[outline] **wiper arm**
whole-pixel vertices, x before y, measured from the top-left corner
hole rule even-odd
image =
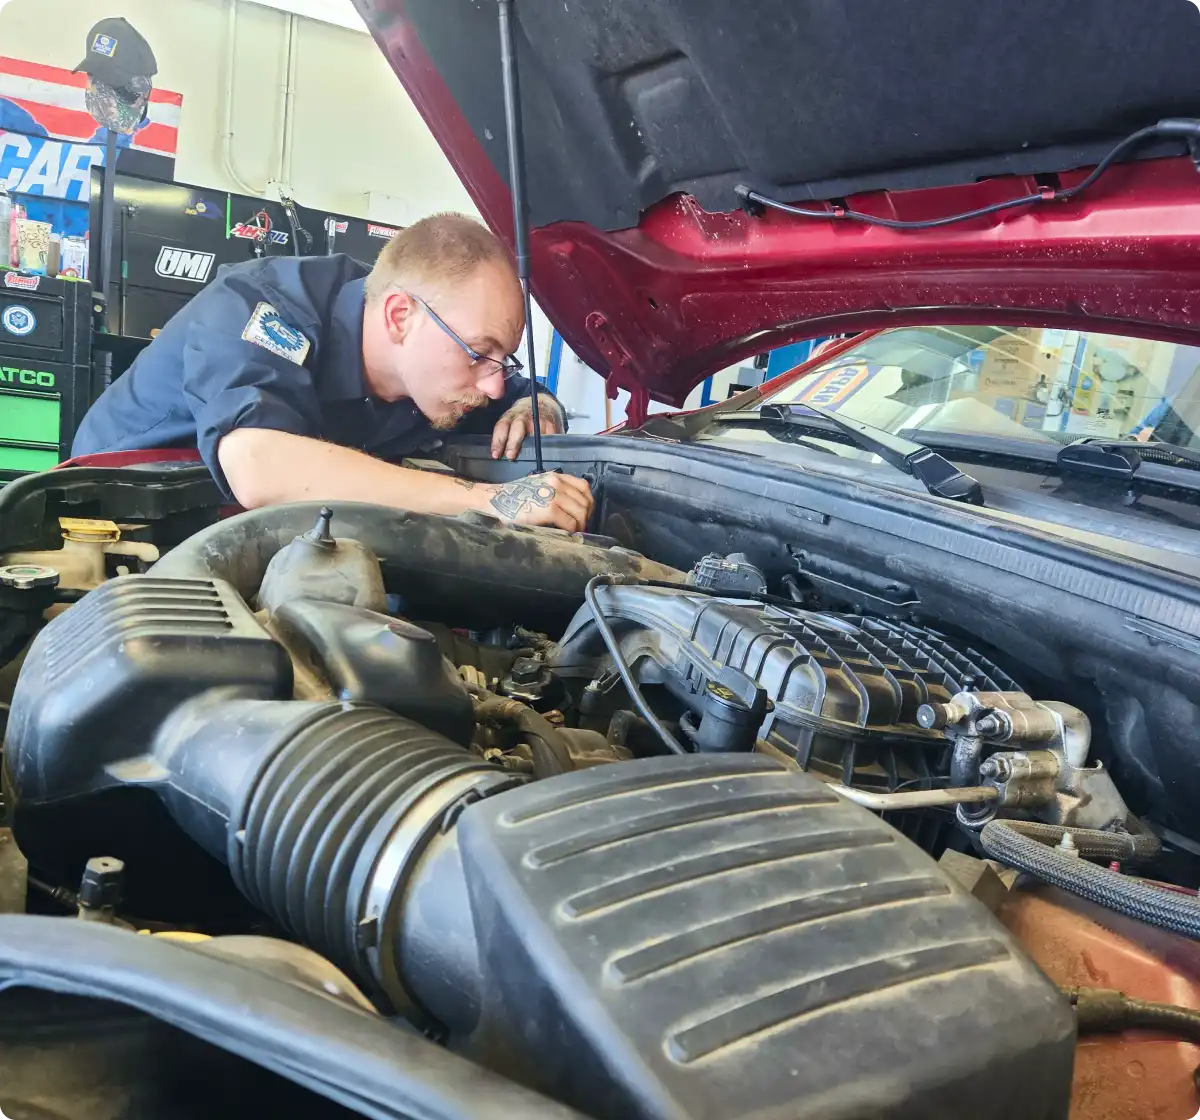
[[[1200,469],[1200,452],[1184,446],[1162,442],[1146,442],[1086,438],[1064,446],[1056,456],[1058,468],[1090,475],[1128,481],[1148,462],[1190,469]]]
[[[920,481],[930,493],[936,496],[977,505],[983,505],[983,491],[977,480],[959,470],[952,462],[930,448],[864,423],[848,418],[811,404],[769,404],[761,407],[758,415],[763,421],[818,428],[808,423],[808,414],[819,416],[849,437],[854,444]]]

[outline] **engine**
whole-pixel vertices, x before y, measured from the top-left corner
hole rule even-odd
[[[960,1114],[966,1085],[990,1087],[969,1106],[978,1117],[1064,1115],[1075,1039],[1071,1009],[1003,927],[914,844],[854,799],[926,797],[977,831],[1014,802],[1037,815],[1125,813],[1096,783],[1078,797],[1088,747],[1068,712],[1034,704],[989,660],[913,625],[821,612],[716,587],[597,538],[573,539],[474,520],[290,507],[217,525],[143,574],[112,579],[43,629],[27,657],[8,722],[3,777],[16,840],[42,878],[70,884],[98,854],[125,862],[124,908],[140,917],[219,930],[270,930],[310,946],[355,979],[377,1007],[497,1071],[597,1117],[925,1117]]]

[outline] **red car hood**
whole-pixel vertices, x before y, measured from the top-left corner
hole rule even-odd
[[[741,211],[733,188],[742,183],[784,201],[840,200],[857,210],[901,220],[936,218],[1080,180],[1118,138],[1165,117],[1200,116],[1200,10],[1189,0],[1018,2],[1011,0],[856,0],[854,8],[821,0],[749,0],[740,7],[703,0],[517,0],[517,30],[530,193],[534,295],[567,342],[586,362],[632,393],[636,421],[650,396],[676,406],[708,373],[800,337],[880,326],[935,322],[1052,322],[1200,341],[1200,175],[1179,145],[1142,148],[1138,162],[1118,165],[1076,200],[1028,207],[935,230],[904,231]],[[512,236],[496,4],[487,0],[355,0],[379,44],[491,227]]]

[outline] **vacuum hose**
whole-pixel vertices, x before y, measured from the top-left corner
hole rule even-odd
[[[1135,862],[1153,858],[1161,848],[1158,839],[1149,833],[1118,834],[1009,820],[994,820],[985,826],[979,838],[983,849],[992,858],[1033,875],[1046,882],[1122,914],[1193,939],[1200,939],[1200,899],[1194,896],[1175,893],[1085,862],[1087,857]],[[1077,856],[1047,845],[1060,843],[1064,833],[1069,834],[1078,852]]]
[[[1129,997],[1118,991],[1082,988],[1064,990],[1076,1012],[1077,1028],[1080,1035],[1099,1033],[1117,1033],[1134,1029],[1158,1032],[1200,1044],[1200,1011],[1176,1005],[1162,1004]]]
[[[591,578],[584,589],[584,599],[592,613],[595,624],[613,662],[614,666],[638,713],[670,753],[685,755],[688,751],[655,714],[644,697],[596,595],[596,588],[626,582],[608,572]]]

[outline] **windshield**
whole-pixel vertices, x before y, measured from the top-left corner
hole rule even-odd
[[[1083,437],[1132,438],[1200,447],[1200,348],[1100,333],[1036,328],[900,328],[873,336],[764,399],[763,404],[812,404],[896,434],[902,431],[972,434],[1063,444]]]

